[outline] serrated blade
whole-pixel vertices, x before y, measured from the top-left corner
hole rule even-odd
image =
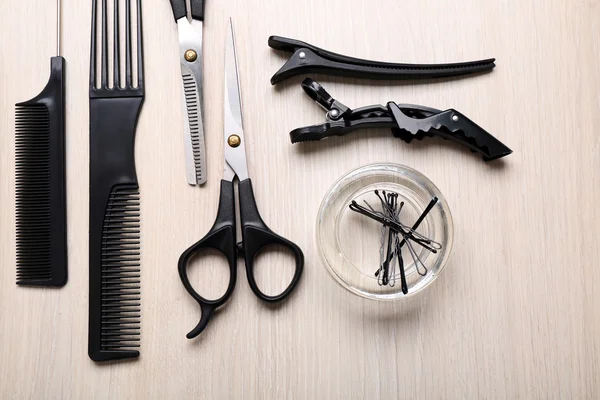
[[[188,183],[192,185],[203,185],[206,181],[206,148],[205,144],[200,101],[197,83],[193,74],[182,72],[183,92],[183,101],[185,111],[184,126],[184,146],[186,161],[186,171]]]
[[[189,185],[201,185],[206,183],[207,177],[206,149],[203,125],[202,90],[202,29],[201,22],[194,21],[199,27],[193,27],[185,17],[178,21],[180,48],[180,57],[183,94],[184,124],[184,147],[186,163],[186,174]],[[190,52],[194,55],[195,59],[189,58]]]

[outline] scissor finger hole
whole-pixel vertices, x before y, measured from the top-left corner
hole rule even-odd
[[[276,296],[285,291],[292,281],[295,273],[296,267],[295,257],[292,251],[284,246],[274,244],[264,247],[257,255],[254,260],[254,277],[257,285],[261,292],[268,296]]]
[[[198,294],[208,300],[218,300],[226,293],[230,278],[230,273],[228,261],[224,255],[217,251],[212,249],[202,249],[195,254],[189,261],[187,265],[187,272],[189,281]]]

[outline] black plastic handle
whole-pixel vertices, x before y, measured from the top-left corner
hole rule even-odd
[[[186,0],[170,0],[175,20],[179,20],[179,19],[187,16],[187,13]]]
[[[264,301],[273,303],[281,301],[288,297],[298,284],[304,268],[304,256],[302,250],[294,243],[276,234],[266,226],[258,211],[252,187],[251,179],[247,179],[239,183],[240,213],[242,228],[242,243],[245,259],[247,276],[249,284],[251,288],[257,297]],[[294,255],[296,265],[294,275],[288,287],[278,295],[272,296],[267,295],[261,291],[256,282],[254,274],[254,260],[259,253],[270,245],[280,245],[290,250]]]
[[[409,143],[414,139],[420,140],[426,137],[438,136],[461,144],[467,147],[472,151],[481,154],[485,161],[492,161],[512,154],[512,150],[505,145],[492,135],[460,112],[450,109],[422,119],[412,118],[403,113],[401,106],[390,101],[388,107],[398,127],[392,129],[394,136]]]
[[[191,15],[194,20],[204,21],[204,10],[205,0],[190,0],[191,11]],[[180,18],[187,17],[187,13],[186,0],[170,0],[175,20],[179,20]]]
[[[204,11],[205,1],[203,0],[192,0],[190,1],[191,9],[191,14],[193,19],[195,20],[204,21]]]
[[[335,100],[319,83],[309,78],[307,78],[302,82],[301,86],[304,91],[312,100],[316,102],[324,108],[330,110]]]
[[[194,338],[204,331],[208,324],[214,311],[225,304],[232,295],[237,279],[237,257],[234,191],[233,183],[222,179],[218,213],[214,225],[205,237],[185,251],[181,256],[178,263],[178,270],[180,278],[185,288],[201,307],[202,314],[199,322],[195,328],[186,335],[188,339]],[[290,241],[272,232],[265,224],[259,214],[254,197],[251,181],[247,179],[239,183],[240,213],[242,228],[242,250],[245,257],[248,281],[251,288],[257,297],[266,302],[277,302],[286,299],[297,285],[302,274],[304,265],[304,256],[300,248]],[[192,287],[187,274],[187,267],[191,259],[201,251],[201,250],[212,249],[221,253],[227,258],[230,269],[230,279],[228,287],[224,295],[216,300],[209,300],[203,297]],[[274,296],[266,295],[259,289],[254,276],[254,260],[259,253],[270,245],[281,245],[291,250],[295,257],[296,267],[294,275],[288,287],[281,294]]]
[[[186,335],[189,340],[198,336],[207,326],[214,311],[226,303],[233,293],[237,278],[237,259],[236,236],[234,190],[233,183],[228,181],[221,180],[220,202],[217,217],[213,226],[205,237],[185,251],[181,256],[178,263],[179,276],[186,290],[200,305],[202,314],[199,322],[195,328]],[[192,287],[187,274],[187,266],[191,259],[200,251],[206,249],[213,249],[219,251],[227,258],[230,269],[230,278],[228,287],[224,295],[216,300],[209,300],[203,297]]]

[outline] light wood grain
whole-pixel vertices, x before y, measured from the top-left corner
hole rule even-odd
[[[90,1],[63,0],[63,53],[68,62],[68,119],[69,283],[62,290],[34,290],[15,287],[14,141],[14,103],[33,97],[45,84],[54,47],[54,1],[0,1],[0,111],[0,260],[0,398],[311,398],[598,398],[600,394],[600,143],[600,5],[599,1],[425,0],[414,3],[389,0],[369,1],[207,0],[205,34],[205,127],[208,135],[209,183],[204,189],[190,188],[185,182],[176,29],[167,0],[144,0],[147,97],[138,128],[136,155],[142,198],[142,287],[143,291],[142,356],[138,361],[98,366],[87,357],[88,102],[87,97]],[[321,199],[334,180],[355,167],[381,161],[398,162],[422,171],[438,185],[450,204],[455,221],[455,249],[446,271],[426,293],[404,302],[383,305],[356,297],[335,284],[319,261],[315,241],[314,222]],[[298,292],[278,310],[266,308],[252,294],[242,273],[232,300],[197,341],[186,341],[185,334],[196,324],[199,311],[179,281],[175,265],[181,252],[209,229],[215,215],[221,171],[222,79],[226,22],[231,15],[235,23],[251,173],[260,210],[271,228],[298,243],[306,253],[306,270]],[[323,120],[323,112],[302,93],[299,78],[272,89],[268,80],[286,59],[266,46],[269,34],[294,37],[337,52],[367,58],[408,62],[449,62],[497,56],[499,65],[493,73],[468,79],[428,83],[399,84],[321,77],[329,91],[351,107],[391,100],[461,110],[515,150],[514,155],[493,166],[450,143],[429,140],[409,146],[383,132],[369,131],[304,147],[290,145],[287,131]]]

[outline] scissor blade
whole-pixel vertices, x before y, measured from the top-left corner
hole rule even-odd
[[[225,73],[225,93],[226,91],[228,101],[225,105],[226,111],[226,119],[229,116],[235,119],[235,123],[239,128],[243,128],[241,102],[240,87],[237,64],[237,56],[235,48],[235,42],[232,23],[230,19],[230,24],[228,30],[228,34],[226,46]]]
[[[206,181],[206,150],[202,116],[203,106],[202,95],[203,81],[202,24],[198,21],[193,21],[197,26],[192,26],[186,18],[181,18],[178,22],[181,72],[183,92],[184,126],[184,146],[186,162],[186,172],[188,183],[192,185],[203,185]]]
[[[225,157],[226,161],[225,176],[230,178],[230,172],[228,166],[237,176],[240,181],[244,180],[248,178],[245,147],[245,141],[243,129],[241,99],[235,44],[232,21],[230,21],[226,43],[225,70],[224,105],[224,121]]]

